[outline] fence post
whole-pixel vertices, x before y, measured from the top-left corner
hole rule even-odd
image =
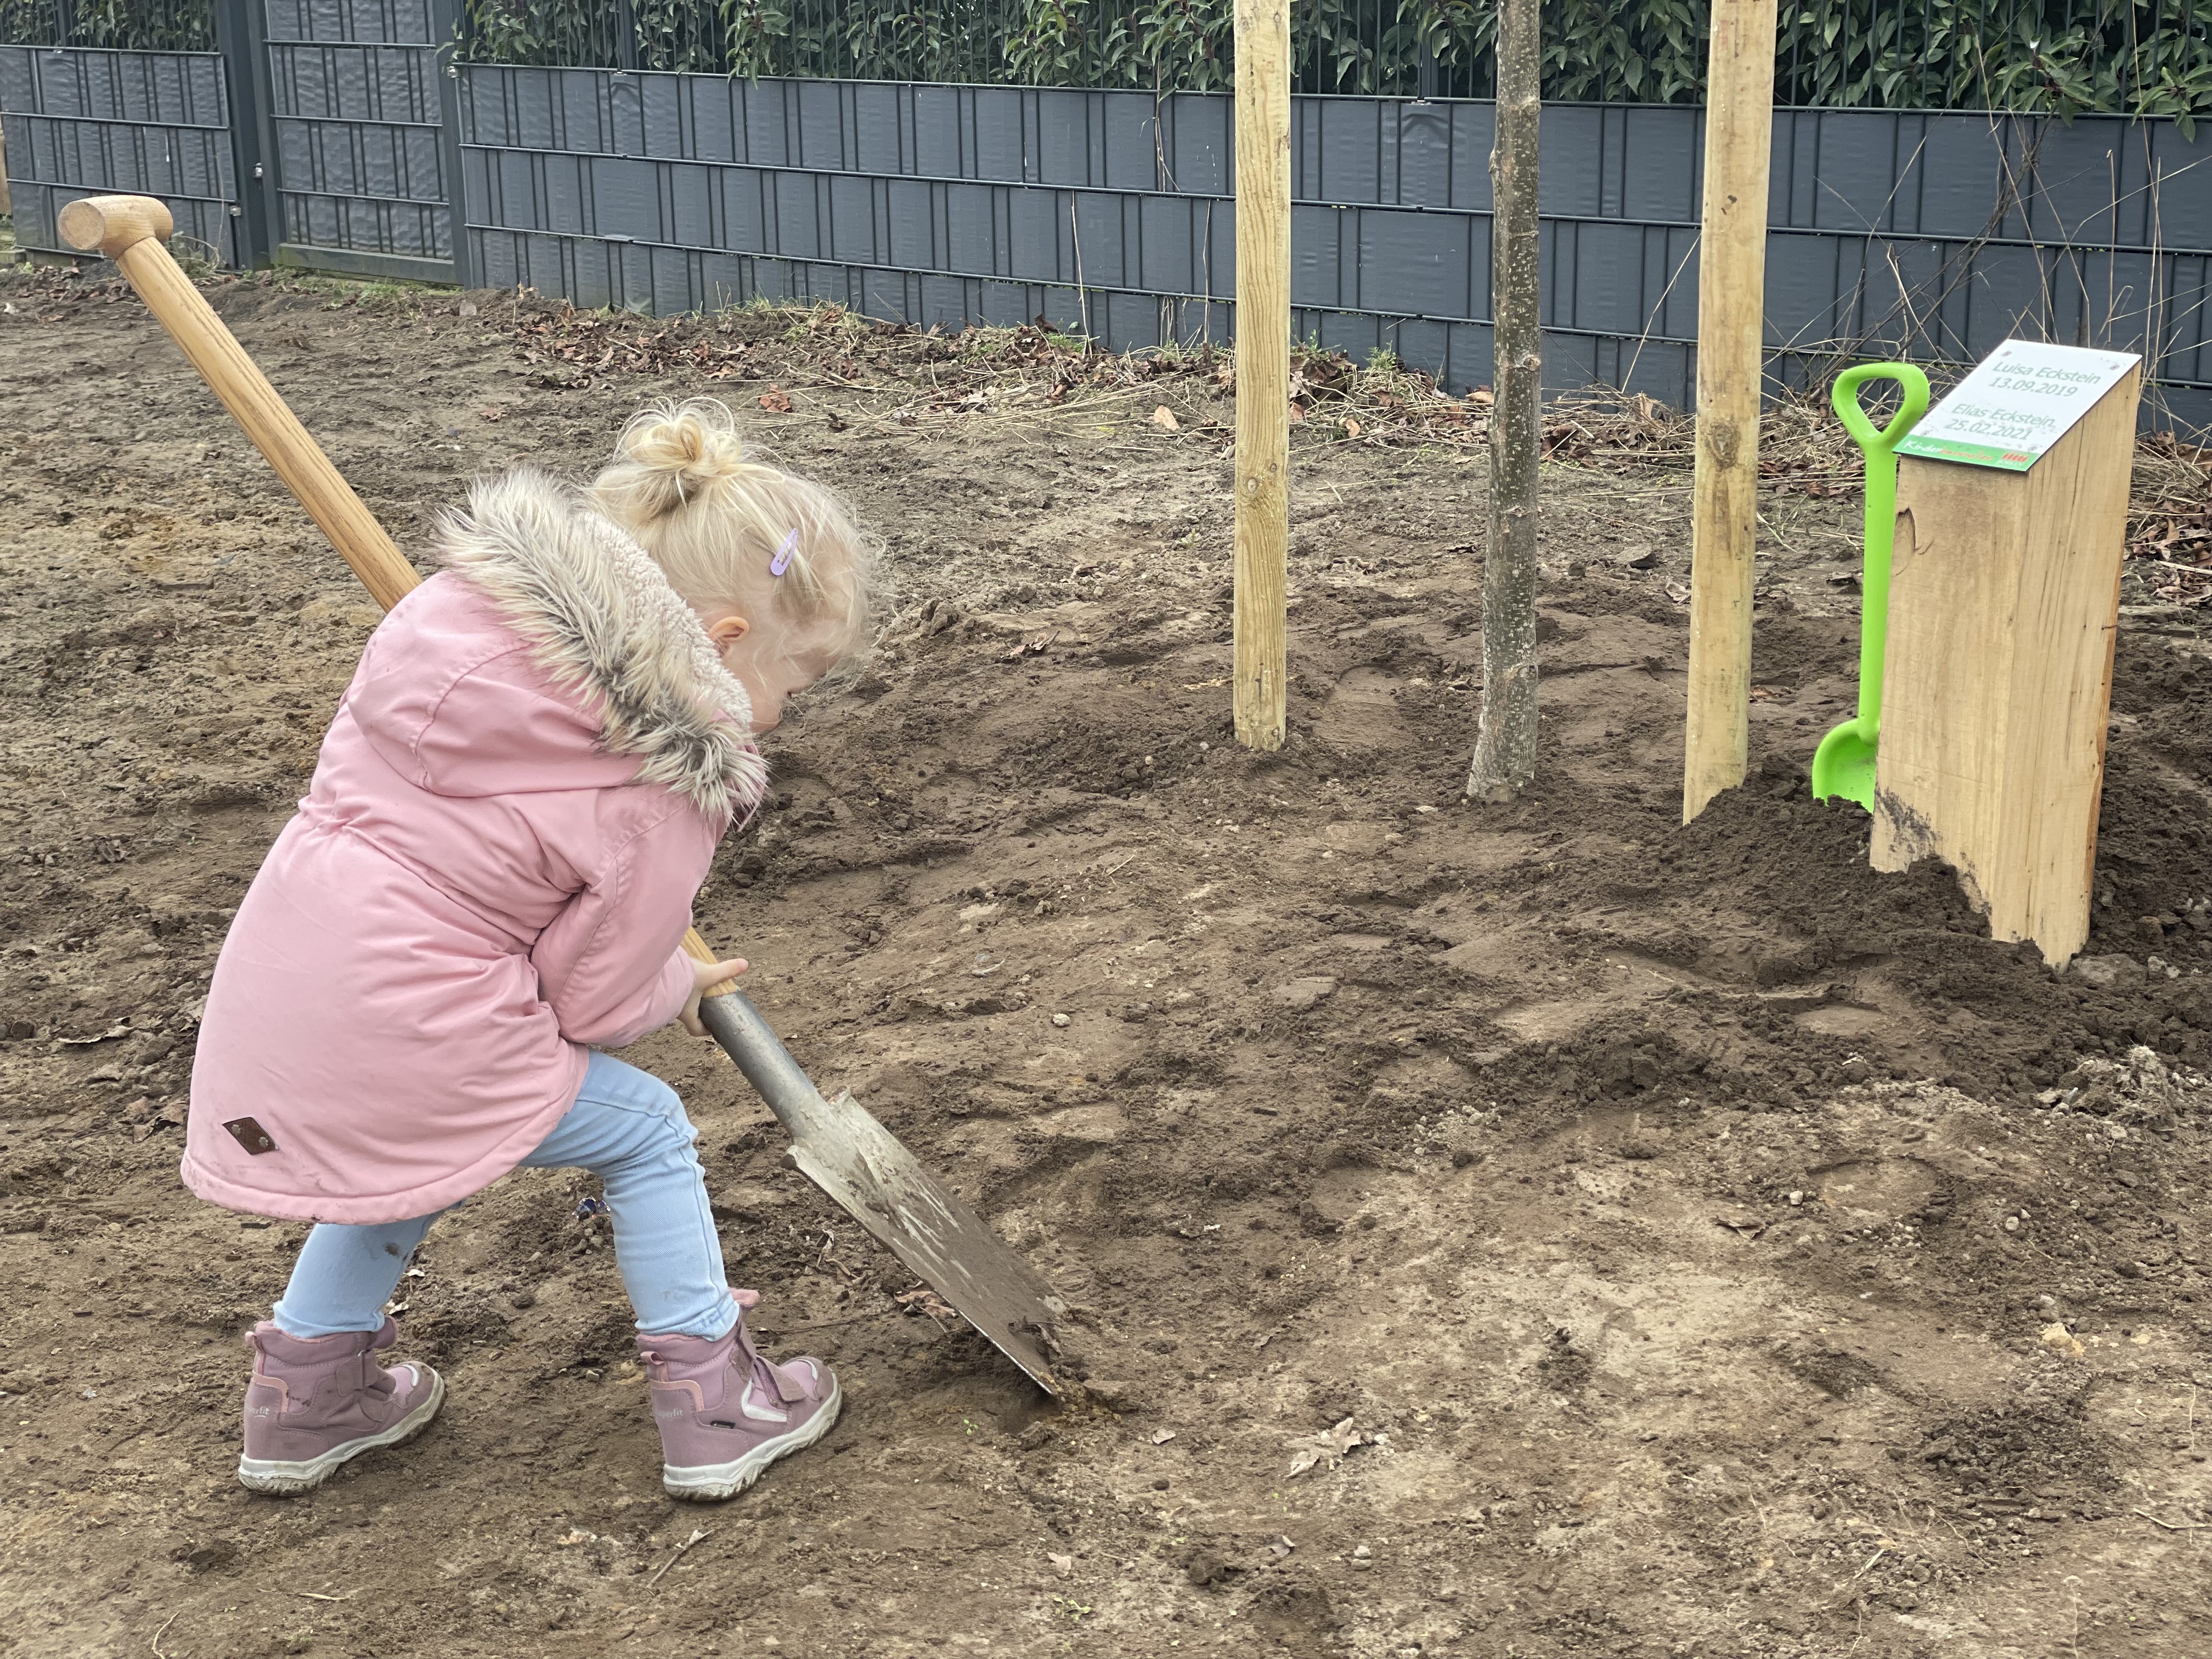
[[[618,68],[626,72],[635,73],[641,67],[635,0],[615,0],[614,11],[617,34],[616,52]]]
[[[231,209],[239,265],[259,269],[273,264],[282,230],[281,207],[275,188],[276,153],[268,112],[270,105],[264,0],[216,0],[215,21],[218,51],[223,59],[236,198]]]
[[[463,0],[431,0],[429,13],[433,45],[434,73],[439,94],[441,170],[445,183],[451,251],[456,285],[465,289],[480,286],[468,229],[467,197],[464,165],[460,51],[462,44]]]

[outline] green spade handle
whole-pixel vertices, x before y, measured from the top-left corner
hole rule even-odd
[[[1871,747],[1878,739],[1886,647],[1886,629],[1895,516],[1897,465],[1895,448],[1926,411],[1930,394],[1926,375],[1913,365],[1887,362],[1854,366],[1838,376],[1832,392],[1832,406],[1865,455],[1863,603],[1857,719],[1860,737]],[[1859,402],[1859,387],[1869,380],[1895,380],[1902,389],[1901,406],[1887,425],[1877,431]]]

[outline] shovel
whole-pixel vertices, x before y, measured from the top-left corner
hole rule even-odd
[[[923,1166],[847,1092],[825,1099],[744,994],[727,982],[710,989],[700,1003],[701,1019],[793,1138],[794,1164],[1044,1390],[1061,1397],[1069,1387],[1054,1375],[1055,1328],[1068,1310],[1064,1304],[957,1194]],[[169,210],[153,198],[106,195],[74,201],[62,209],[58,228],[70,246],[112,258],[382,608],[389,609],[421,579],[161,245],[173,230]],[[684,940],[687,953],[703,963],[720,960],[695,929]]]
[[[1864,453],[1864,548],[1859,683],[1856,716],[1829,731],[1816,749],[1811,769],[1812,793],[1817,800],[1841,795],[1873,811],[1886,643],[1887,614],[1895,518],[1897,444],[1910,433],[1928,406],[1930,388],[1922,370],[1902,362],[1856,365],[1839,375],[1832,389],[1832,405]],[[1865,380],[1894,379],[1902,387],[1901,408],[1878,433],[1859,402],[1858,389]]]

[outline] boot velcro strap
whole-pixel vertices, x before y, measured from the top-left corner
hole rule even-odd
[[[806,1389],[787,1376],[784,1368],[771,1362],[763,1361],[761,1366],[771,1381],[780,1401],[787,1406],[802,1403],[809,1396]]]

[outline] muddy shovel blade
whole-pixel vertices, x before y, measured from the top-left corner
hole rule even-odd
[[[1036,1273],[952,1190],[929,1171],[848,1093],[829,1100],[822,1095],[747,998],[734,992],[702,1000],[700,1018],[791,1135],[798,1168],[1043,1389],[1058,1397],[1064,1387],[1053,1372],[1048,1348],[1067,1308]]]

